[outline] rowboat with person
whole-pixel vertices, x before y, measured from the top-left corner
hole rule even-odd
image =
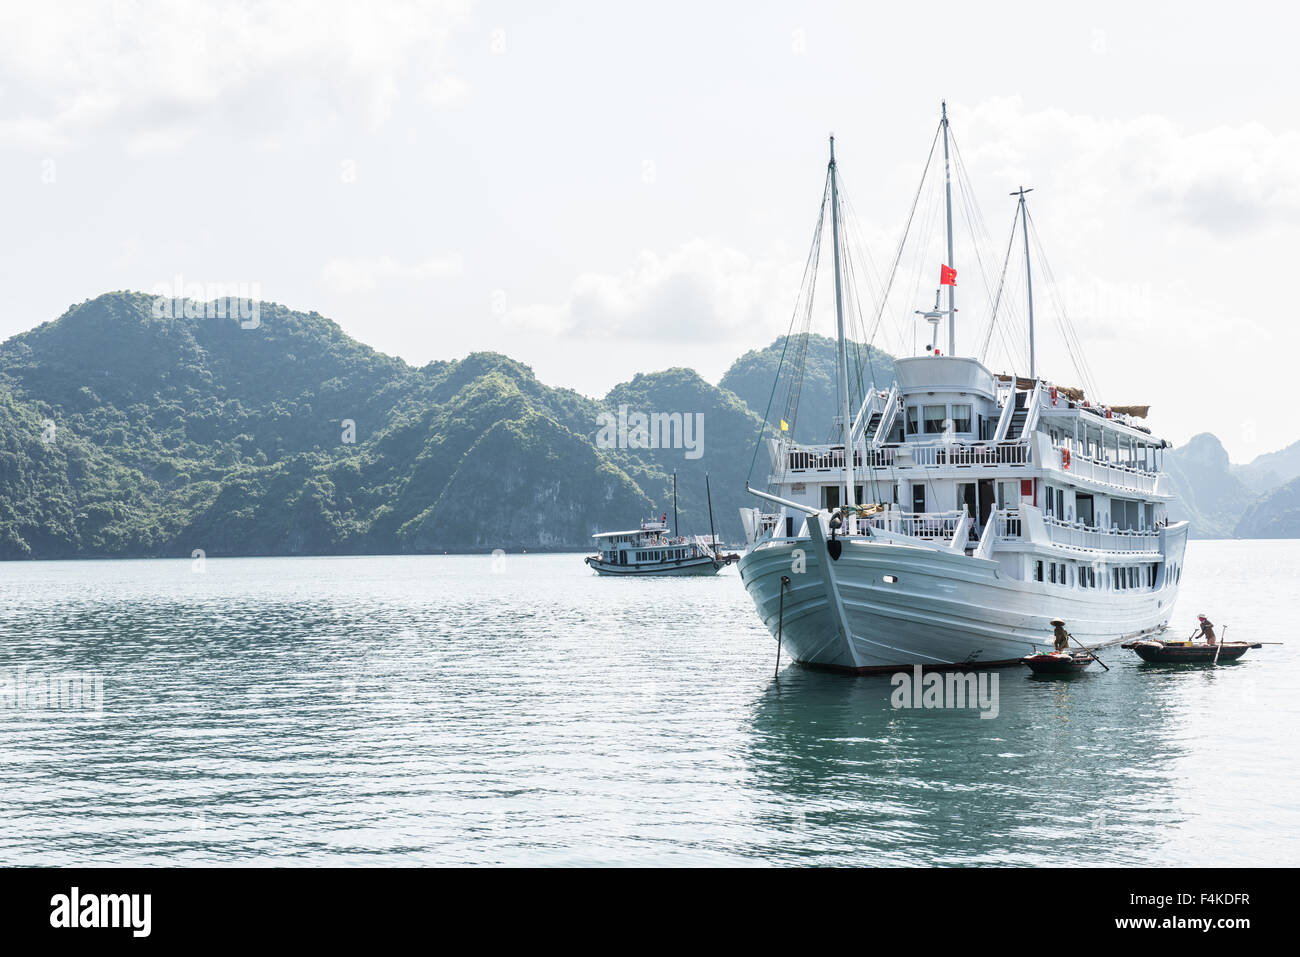
[[[1021,659],[1022,663],[1028,666],[1034,674],[1055,675],[1080,673],[1094,661],[1102,664],[1103,668],[1109,669],[1092,651],[1081,644],[1066,629],[1066,622],[1058,617],[1051,620],[1054,638],[1053,651],[1033,653]],[[1079,649],[1072,651],[1070,647],[1070,640],[1079,645]]]
[[[1135,651],[1144,662],[1157,664],[1208,663],[1215,663],[1239,660],[1249,649],[1262,647],[1263,642],[1236,641],[1230,642],[1217,638],[1213,624],[1203,613],[1198,618],[1197,630],[1185,640],[1170,640],[1148,639],[1124,643],[1121,647]],[[1227,626],[1223,630],[1226,638]]]

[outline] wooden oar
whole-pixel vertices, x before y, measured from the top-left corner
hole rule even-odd
[[[1067,635],[1096,661],[1107,671],[1109,671],[1109,669],[1101,659],[1094,654],[1096,653],[1081,644],[1073,635],[1067,632]]]
[[[1227,626],[1225,624],[1223,631],[1223,635],[1219,637],[1216,647],[1216,652],[1213,663],[1217,668],[1217,661],[1223,644],[1225,639]]]

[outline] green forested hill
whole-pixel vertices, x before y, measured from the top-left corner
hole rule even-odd
[[[740,448],[749,453],[759,423],[738,399],[684,369],[638,377],[601,402],[539,383],[528,367],[500,355],[485,354],[414,368],[349,339],[331,320],[264,302],[258,327],[245,330],[235,318],[157,318],[150,295],[116,292],[76,306],[59,319],[0,344],[0,557],[184,556],[199,548],[211,555],[381,553],[503,548],[586,548],[593,531],[671,509],[671,472],[680,474],[683,531],[705,531],[704,470],[714,471],[715,511],[722,532],[738,535],[735,507],[744,498]],[[597,448],[598,415],[621,403],[650,410],[705,414],[703,456],[686,460],[682,450]]]
[[[835,407],[838,393],[837,341],[815,334],[809,336],[797,417],[792,424],[794,439],[800,442],[821,443],[830,441],[834,417],[840,414]],[[785,340],[783,336],[764,349],[748,351],[735,362],[722,379],[721,386],[736,395],[761,417],[771,400],[770,422],[777,423],[785,412],[794,349],[786,352],[782,363]],[[887,391],[894,383],[893,357],[867,345],[851,344],[850,362],[863,368],[860,379],[855,373],[851,380],[850,393],[856,396],[873,387]],[[779,366],[781,370],[779,385],[773,392]]]

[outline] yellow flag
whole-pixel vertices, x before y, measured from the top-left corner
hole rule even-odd
[[[789,425],[783,418],[780,422],[780,427],[781,431],[786,432],[784,431],[789,431]]]

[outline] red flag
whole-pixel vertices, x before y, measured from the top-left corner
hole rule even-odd
[[[940,284],[956,286],[956,270],[946,265],[941,265],[941,273]]]

